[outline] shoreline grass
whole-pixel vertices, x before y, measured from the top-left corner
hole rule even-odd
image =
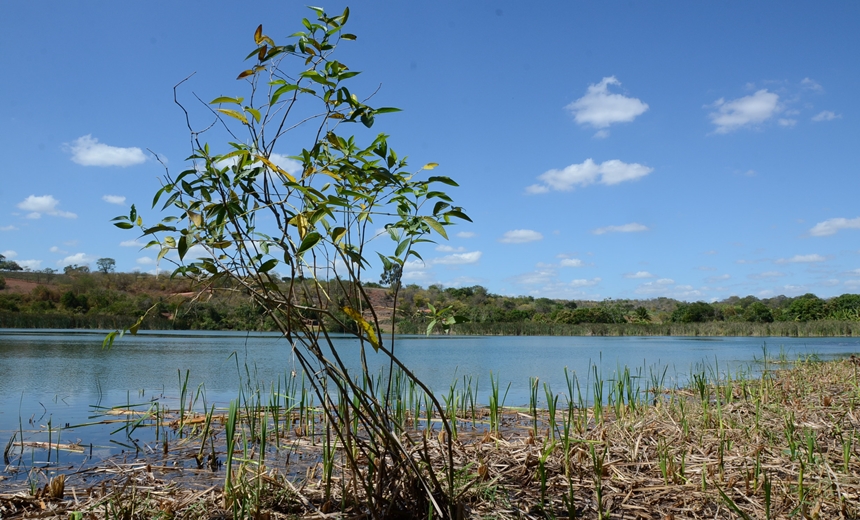
[[[770,359],[765,351],[760,375],[720,373],[717,367],[690,374],[690,384],[683,388],[663,388],[664,376],[622,368],[606,379],[598,372],[579,375],[566,372],[568,387],[558,395],[544,385],[548,408],[537,408],[539,381],[533,380],[535,400],[523,409],[504,406],[504,387],[495,382],[493,408],[476,406],[470,381],[454,381],[445,399],[447,418],[453,422],[457,509],[466,518],[852,518],[860,516],[860,392],[858,358],[821,362],[813,357],[792,363]],[[147,444],[134,457],[72,472],[33,471],[19,489],[0,493],[0,513],[4,518],[39,511],[42,518],[272,518],[351,517],[364,514],[343,454],[352,447],[339,443],[319,404],[304,399],[300,379],[284,380],[285,393],[247,385],[228,413],[204,402],[205,396],[184,392],[180,413],[157,407],[131,414],[111,408],[110,420],[126,417],[125,431],[159,430],[164,451],[147,454]],[[446,439],[438,416],[428,415],[425,398],[411,386],[394,380],[396,429],[404,446],[423,446],[421,463],[441,470]],[[57,438],[42,448],[13,437],[6,449],[7,465],[25,449],[62,449]],[[364,460],[367,471],[385,462]]]

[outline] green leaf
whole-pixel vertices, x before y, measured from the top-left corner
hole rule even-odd
[[[263,273],[270,271],[273,268],[279,263],[277,259],[272,258],[264,263],[260,266],[259,271]]]
[[[343,227],[335,227],[331,232],[331,238],[334,243],[336,243],[343,239],[344,235],[345,237],[346,229]]]
[[[254,118],[257,123],[259,123],[261,119],[261,115],[259,110],[256,109],[251,107],[245,107],[245,111],[251,114]]]
[[[432,162],[430,163],[428,163],[422,167],[422,169],[429,170],[436,169],[434,168],[438,167],[438,163]],[[432,183],[432,179],[431,177],[431,181]]]
[[[452,186],[457,187],[460,185],[448,177],[442,176],[433,176],[428,179],[428,183],[439,182]]]
[[[409,245],[410,241],[408,240],[404,240],[398,244],[398,246],[395,251],[395,256],[399,257],[407,248]]]
[[[402,111],[401,109],[393,107],[382,107],[380,108],[374,109],[374,113],[377,114],[381,114],[398,112]]]
[[[302,254],[316,245],[321,239],[321,235],[315,231],[307,233],[307,234],[302,241],[297,252],[297,256]]]
[[[210,104],[217,104],[228,103],[237,104],[237,105],[241,104],[243,98],[235,98],[224,96],[220,96],[211,101]]]
[[[245,115],[235,110],[227,109],[222,109],[218,108],[217,111],[224,114],[237,119],[247,125],[248,121]]]
[[[425,216],[421,218],[434,230],[446,239],[448,238],[445,230],[443,226],[436,220],[430,217]]]
[[[455,217],[465,220],[469,222],[473,222],[466,214],[459,210],[455,209],[449,211],[444,215],[448,216]]]
[[[183,260],[186,253],[187,253],[188,247],[187,235],[184,235],[179,238],[177,249],[180,260]]]
[[[115,226],[121,229],[131,229],[135,226],[132,223],[128,222],[118,222],[114,223]]]
[[[272,95],[270,99],[270,104],[272,105],[276,104],[280,96],[288,92],[294,91],[294,90],[298,89],[298,85],[292,84],[286,84],[277,89]]]

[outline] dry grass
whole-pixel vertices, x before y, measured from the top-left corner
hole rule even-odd
[[[487,409],[474,418],[461,417],[459,435],[454,443],[457,472],[456,502],[463,518],[801,518],[860,518],[860,389],[855,359],[825,363],[810,361],[748,379],[695,380],[691,388],[676,390],[651,389],[629,402],[616,397],[592,408],[559,405],[553,427],[545,410],[537,417],[511,409],[504,410],[499,434],[486,428]],[[193,445],[178,446],[159,463],[110,464],[68,475],[63,483],[45,482],[35,494],[25,490],[0,495],[0,518],[232,518],[231,503],[254,501],[249,518],[365,518],[359,494],[351,493],[350,475],[336,467],[327,499],[318,445],[299,430],[287,430],[291,455],[284,460],[238,466],[232,498],[223,493],[223,471],[177,469],[175,462],[198,451]],[[444,445],[438,429],[426,430],[421,422],[412,424],[403,435],[403,443],[431,454],[429,463],[437,467]]]

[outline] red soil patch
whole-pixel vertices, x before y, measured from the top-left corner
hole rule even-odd
[[[35,282],[11,278],[5,278],[6,282],[6,287],[4,291],[12,293],[27,294],[31,292],[39,284]]]

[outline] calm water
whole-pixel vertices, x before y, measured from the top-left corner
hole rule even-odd
[[[235,397],[247,364],[253,378],[267,386],[293,370],[301,372],[287,342],[275,334],[219,332],[145,332],[118,340],[111,351],[101,349],[104,332],[0,329],[0,431],[18,428],[18,416],[26,420],[33,415],[53,414],[55,423],[76,422],[90,405],[110,406],[155,398],[175,398],[179,393],[179,373],[190,369],[189,388],[204,387],[209,401],[226,402]],[[447,337],[401,336],[396,347],[398,355],[434,390],[447,390],[454,380],[469,376],[478,383],[481,398],[486,402],[490,370],[505,384],[511,383],[507,405],[527,404],[529,377],[539,377],[542,382],[549,382],[559,393],[564,388],[564,366],[584,379],[592,363],[600,366],[604,377],[610,377],[617,367],[643,368],[646,377],[649,369],[668,366],[666,384],[683,384],[691,370],[699,366],[719,367],[720,372],[748,367],[755,371],[755,360],[761,358],[765,343],[771,356],[783,355],[793,359],[814,353],[824,359],[860,352],[860,338],[730,338],[654,337]],[[337,339],[340,354],[357,365],[357,342],[347,338]],[[378,368],[382,360],[371,357],[371,365]]]
[[[71,330],[59,331],[0,329],[0,445],[4,445],[18,427],[34,432],[51,419],[53,426],[86,422],[93,413],[92,405],[114,406],[158,399],[171,409],[178,409],[179,373],[190,369],[189,389],[204,388],[207,402],[223,406],[236,397],[241,380],[247,378],[246,365],[252,378],[267,388],[293,370],[301,372],[287,342],[275,334],[216,332],[145,332],[118,340],[111,351],[101,349],[104,332]],[[397,354],[434,391],[445,392],[456,379],[462,385],[464,375],[477,383],[479,401],[487,403],[490,370],[502,380],[502,387],[511,382],[506,405],[527,405],[529,377],[537,377],[558,392],[565,390],[564,367],[577,373],[584,388],[591,364],[598,365],[607,380],[620,367],[641,368],[643,377],[667,367],[665,385],[684,384],[689,373],[706,366],[721,371],[756,371],[765,343],[771,356],[793,359],[813,354],[825,359],[860,353],[860,338],[722,338],[662,337],[442,337],[404,336],[397,339]],[[348,338],[337,339],[338,351],[358,368],[358,343]],[[93,434],[75,429],[62,431],[62,441],[74,441]],[[371,364],[378,368],[383,360],[370,357]],[[38,433],[30,433],[27,440],[38,438]]]

